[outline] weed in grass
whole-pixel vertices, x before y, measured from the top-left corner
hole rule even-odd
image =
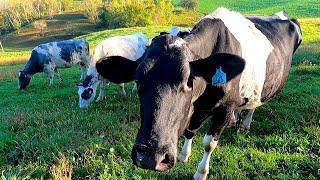
[[[73,166],[67,158],[62,154],[60,154],[60,155],[56,161],[57,161],[56,164],[52,165],[50,169],[50,172],[54,180],[71,180],[72,175],[73,171]]]

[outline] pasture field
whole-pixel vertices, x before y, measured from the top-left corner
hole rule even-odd
[[[30,85],[24,92],[17,89],[17,73],[24,66],[22,56],[27,57],[31,48],[25,45],[9,47],[8,52],[0,54],[0,178],[5,179],[43,179],[69,177],[76,179],[191,179],[203,154],[202,139],[208,126],[204,126],[195,139],[192,149],[192,154],[187,164],[179,163],[167,173],[160,173],[140,169],[134,166],[131,161],[131,151],[139,125],[139,105],[136,93],[131,91],[132,83],[126,85],[127,95],[124,99],[118,92],[118,87],[113,84],[107,88],[105,101],[98,103],[94,103],[87,110],[79,109],[78,103],[77,86],[80,76],[80,69],[76,67],[59,70],[65,81],[61,82],[56,78],[53,86],[48,86],[48,78],[43,74],[35,75]],[[256,110],[250,131],[246,134],[238,133],[235,128],[228,128],[223,134],[219,143],[219,147],[215,150],[211,158],[209,179],[320,179],[320,16],[320,12],[312,9],[320,6],[314,1],[309,1],[281,1],[283,6],[290,7],[289,14],[298,14],[302,8],[305,15],[299,15],[303,30],[304,40],[293,59],[293,66],[287,83],[283,91],[270,102]],[[277,0],[270,1],[264,0],[254,5],[249,1],[241,0],[234,4],[227,0],[218,4],[217,1],[201,0],[200,11],[207,12],[216,6],[229,6],[246,13],[269,14],[273,9],[265,9],[261,7],[279,7]],[[79,37],[87,39],[92,47],[107,37],[138,32],[146,33],[150,38],[169,27],[133,28],[109,30],[87,34]],[[242,5],[235,6],[241,1]],[[304,7],[309,6],[310,11]],[[180,149],[182,144],[181,138]]]

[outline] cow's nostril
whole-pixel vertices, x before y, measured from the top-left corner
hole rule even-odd
[[[165,157],[161,162],[161,163],[165,164],[169,164],[170,162],[169,155],[168,154],[165,154],[164,158]]]

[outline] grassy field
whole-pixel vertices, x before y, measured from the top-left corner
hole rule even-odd
[[[48,78],[42,74],[37,74],[26,91],[17,90],[17,72],[22,68],[24,64],[1,61],[1,57],[7,57],[12,54],[20,62],[20,55],[16,52],[30,51],[30,46],[24,45],[9,48],[9,55],[0,53],[0,166],[1,178],[35,178],[40,179],[57,178],[71,174],[73,179],[190,179],[195,171],[203,153],[202,138],[206,131],[205,126],[195,139],[192,155],[188,164],[179,163],[167,173],[159,173],[140,169],[132,165],[130,156],[132,147],[139,125],[139,111],[137,95],[130,91],[133,84],[126,85],[127,97],[123,98],[118,92],[116,84],[108,87],[106,100],[100,103],[95,103],[87,110],[78,109],[77,83],[79,83],[80,70],[76,67],[60,70],[64,81],[60,83],[56,78],[53,86],[48,87]],[[293,6],[297,1],[291,1],[292,13],[301,11],[301,6],[309,4],[312,15],[308,16],[309,11],[305,9],[301,20],[304,37],[304,42],[294,57],[293,65],[288,82],[282,92],[273,100],[255,111],[251,132],[245,134],[237,134],[235,128],[230,128],[225,131],[211,159],[209,179],[320,179],[320,20],[318,12],[312,12],[312,8],[317,7],[316,1],[302,1],[298,7]],[[92,47],[102,40],[110,36],[132,33],[138,31],[144,32],[150,37],[164,30],[168,31],[169,27],[148,27],[144,28],[119,29],[102,31],[81,36],[89,41]],[[254,8],[246,1],[241,0],[234,4],[241,2],[248,5],[237,6],[247,13],[268,13],[258,7]],[[204,12],[211,11],[211,0],[204,5],[202,0],[200,10]],[[262,7],[269,7],[268,1],[260,1]],[[287,5],[274,3],[273,8]]]

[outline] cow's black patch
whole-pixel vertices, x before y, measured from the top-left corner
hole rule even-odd
[[[135,70],[138,65],[140,60],[134,61],[128,59],[120,56],[110,56],[101,59],[96,63],[96,67],[99,74],[100,75],[106,79],[107,79],[114,83],[126,83],[134,80],[135,78]]]
[[[88,87],[92,85],[92,83],[93,75],[90,75],[86,76],[86,77],[82,84],[81,85],[81,86],[86,87]]]
[[[81,95],[82,99],[86,100],[90,99],[93,93],[93,89],[91,88],[87,88],[89,89],[85,89]]]

